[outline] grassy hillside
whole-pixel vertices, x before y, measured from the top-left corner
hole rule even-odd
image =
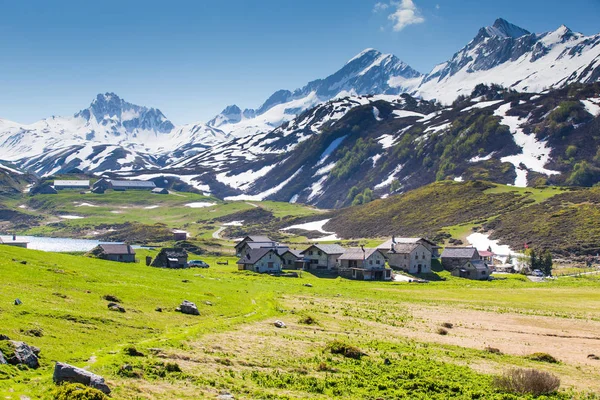
[[[600,282],[593,278],[569,279],[538,285],[518,277],[492,282],[470,282],[444,275],[445,281],[415,286],[405,283],[371,283],[332,279],[318,279],[304,272],[301,278],[278,278],[238,272],[234,265],[218,266],[209,257],[209,270],[160,270],[137,264],[120,264],[80,257],[0,246],[0,291],[1,333],[42,348],[41,368],[33,371],[0,364],[0,394],[6,399],[32,398],[51,399],[53,361],[68,362],[105,376],[116,399],[184,399],[213,398],[224,389],[240,399],[267,398],[396,398],[469,399],[473,398],[514,399],[492,387],[492,376],[512,366],[545,369],[561,376],[566,391],[548,398],[572,399],[574,391],[596,390],[600,370],[567,358],[568,353],[584,357],[596,344],[579,349],[581,339],[571,339],[574,345],[564,354],[549,341],[532,345],[528,351],[547,350],[564,359],[561,364],[547,365],[529,359],[503,339],[497,327],[488,343],[464,341],[474,337],[470,322],[457,320],[456,309],[462,310],[461,315],[513,315],[524,321],[545,320],[557,326],[564,320],[574,327],[579,320],[599,326]],[[358,360],[332,354],[328,347],[336,340],[357,347],[368,355]],[[197,303],[201,316],[184,315],[172,311],[184,298]],[[126,313],[108,311],[105,295],[117,296]],[[446,337],[436,333],[442,321],[456,323]],[[500,346],[506,354],[493,354],[483,350],[485,345]],[[164,363],[176,363],[182,372],[168,372]],[[289,326],[285,329],[276,329],[271,323],[278,318]],[[132,346],[143,356],[131,356],[127,349]],[[24,302],[19,307],[11,304],[16,297]]]
[[[527,241],[533,247],[544,249],[551,249],[555,252],[566,256],[574,254],[586,255],[597,255],[600,251],[600,186],[589,189],[563,193],[555,196],[542,203],[536,204],[526,209],[520,209],[513,212],[507,213],[485,225],[485,228],[493,231],[492,238],[501,238],[505,242],[517,248]]]
[[[345,238],[378,237],[395,235],[406,236],[424,236],[435,237],[447,227],[484,221],[517,210],[561,192],[553,188],[541,189],[522,189],[478,181],[461,183],[452,181],[441,181],[387,199],[377,200],[362,206],[348,208],[341,211],[324,227]]]

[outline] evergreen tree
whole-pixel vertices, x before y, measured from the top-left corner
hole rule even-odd
[[[535,250],[534,249],[530,249],[529,251],[530,261],[530,266],[531,270],[539,269],[538,266],[539,263],[537,255]]]
[[[546,250],[543,254],[542,261],[543,259],[542,266],[542,270],[546,276],[550,276],[552,275],[553,263],[552,256],[550,252],[551,251]]]

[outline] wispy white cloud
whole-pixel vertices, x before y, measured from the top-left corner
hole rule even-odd
[[[387,10],[390,6],[389,4],[381,2],[378,2],[374,5],[373,12],[379,12]]]
[[[409,25],[418,24],[425,22],[425,18],[421,14],[420,10],[418,8],[414,3],[413,0],[403,0],[400,2],[391,4],[396,7],[395,11],[387,17],[393,22],[393,31],[400,31]]]

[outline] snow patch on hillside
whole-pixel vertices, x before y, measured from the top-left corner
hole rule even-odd
[[[551,149],[547,146],[545,141],[538,141],[534,135],[526,135],[520,127],[522,122],[520,118],[515,116],[507,116],[506,113],[511,107],[510,103],[500,106],[493,114],[502,118],[500,124],[508,126],[513,136],[514,141],[522,150],[520,154],[502,157],[500,162],[508,162],[514,165],[517,176],[513,186],[520,187],[527,187],[527,171],[521,168],[521,163],[528,169],[547,175],[552,175],[559,174],[559,172],[550,170],[544,167],[548,162]]]

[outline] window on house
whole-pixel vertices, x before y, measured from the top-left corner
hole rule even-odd
[[[380,265],[380,261],[378,258],[376,261],[377,266],[378,265]]]
[[[322,254],[321,250],[320,252],[319,250],[318,255],[321,256]]]
[[[272,262],[268,262],[268,267],[269,269],[273,269],[274,267],[274,263]]]
[[[309,255],[313,255],[313,251],[309,251]]]
[[[373,263],[373,261],[371,260],[369,260],[369,264],[372,265]]]

